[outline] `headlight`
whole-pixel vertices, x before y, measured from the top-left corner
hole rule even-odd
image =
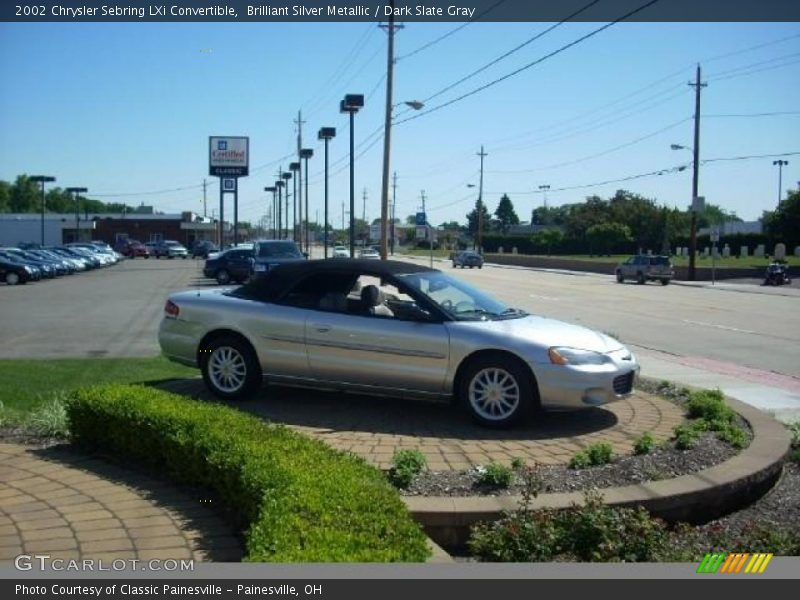
[[[25,265],[24,268],[24,270],[28,273],[33,273],[33,269],[29,266]]]
[[[598,352],[573,348],[561,347],[551,347],[548,352],[550,360],[553,364],[581,366],[584,365],[601,365],[612,361],[610,358],[604,354]]]

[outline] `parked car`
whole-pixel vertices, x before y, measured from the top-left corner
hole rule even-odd
[[[501,428],[522,420],[539,407],[577,408],[598,406],[631,394],[639,366],[631,352],[614,338],[586,328],[534,315],[507,305],[454,277],[416,264],[393,261],[355,260],[314,260],[279,265],[243,286],[228,290],[185,291],[169,295],[159,330],[160,349],[173,361],[200,368],[207,389],[222,399],[239,399],[255,394],[264,379],[271,382],[365,393],[371,395],[460,400],[478,423]]]
[[[205,276],[214,279],[221,285],[227,285],[232,282],[241,283],[248,280],[252,273],[254,259],[253,256],[253,250],[248,248],[234,248],[224,251],[210,258],[206,259],[203,271]]]
[[[210,253],[218,252],[218,248],[213,242],[204,240],[200,240],[195,243],[192,248],[192,257],[208,258]]]
[[[639,284],[643,284],[647,281],[659,281],[664,285],[668,285],[674,277],[674,269],[669,257],[665,256],[651,255],[636,255],[617,265],[615,272],[617,282],[622,283],[627,279],[634,279]]]
[[[333,247],[332,256],[334,258],[350,258],[350,253],[347,247],[339,245]]]
[[[150,252],[148,248],[138,240],[133,240],[129,239],[117,244],[116,251],[128,258],[134,259],[140,257],[147,259],[150,257]]]
[[[155,244],[154,249],[154,255],[157,259],[163,257],[171,259],[178,257],[185,259],[188,257],[188,251],[183,245],[176,241],[172,240],[164,240]]]
[[[380,259],[380,253],[376,249],[372,247],[362,249],[359,253],[359,258],[366,259]]]
[[[4,257],[0,257],[0,280],[9,285],[13,285],[24,284],[34,279],[35,267],[18,262]]]
[[[27,265],[36,267],[41,271],[42,277],[54,278],[58,275],[64,275],[63,267],[60,273],[53,261],[46,260],[39,258],[34,255],[29,253],[29,250],[23,250],[19,248],[8,247],[0,248],[0,257]]]
[[[478,267],[479,269],[482,268],[484,261],[483,257],[477,252],[473,251],[462,251],[453,255],[452,262],[453,268],[459,267],[463,268],[468,266],[470,268]]]
[[[295,242],[288,240],[260,240],[253,243],[253,273],[258,276],[262,276],[275,267],[281,264],[306,260],[307,256],[299,248]]]

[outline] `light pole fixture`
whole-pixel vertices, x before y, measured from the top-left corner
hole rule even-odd
[[[357,111],[364,106],[364,96],[356,94],[347,94],[340,103],[340,112],[345,113],[349,113],[350,127],[350,207],[349,242],[350,256],[355,257],[355,201],[354,192],[355,188],[354,175],[354,116]]]
[[[272,208],[271,212],[272,214],[272,218],[273,232],[274,230],[274,223],[275,223],[274,219],[275,211],[276,198],[277,186],[268,186],[263,188],[265,192],[271,192],[273,196],[272,197]]]
[[[285,239],[289,238],[288,232],[289,216],[289,180],[292,179],[292,172],[282,172],[281,177],[285,182],[286,192],[284,202],[285,209],[283,213],[282,225],[285,225]],[[281,236],[284,229],[283,226],[281,230]],[[278,239],[283,239],[280,235]]]
[[[50,176],[39,176],[33,176],[29,177],[29,180],[35,183],[41,183],[41,189],[42,198],[41,207],[41,246],[44,247],[44,225],[45,203],[45,182],[54,182],[57,178]]]
[[[699,170],[698,172],[699,164],[698,147],[692,148],[684,145],[676,144],[670,144],[671,150],[687,150],[693,153],[693,158],[692,200],[690,210],[691,215],[690,228],[690,237],[689,260],[688,279],[693,282],[696,277],[696,261],[697,239],[697,212],[699,209],[698,190]],[[695,139],[699,141],[696,131]]]
[[[79,224],[79,193],[85,193],[89,190],[84,187],[69,187],[64,190],[68,193],[75,193],[75,240],[76,242],[80,241]]]
[[[778,202],[777,206],[780,207],[781,200],[782,194],[782,170],[783,166],[787,166],[790,162],[787,160],[776,160],[771,163],[775,166],[778,166],[779,175],[778,182]]]
[[[276,232],[275,239],[280,239],[280,224],[281,220],[280,216],[282,201],[282,189],[285,185],[283,180],[276,180],[275,185],[277,189],[277,216],[275,232]]]
[[[292,226],[293,224],[292,237],[293,241],[298,242],[299,235],[298,228],[298,198],[297,200],[299,171],[301,166],[299,161],[290,163],[289,168],[294,175],[292,182],[293,188],[293,213]]]
[[[308,171],[308,159],[313,156],[313,149],[306,148],[300,150],[300,158],[304,160],[305,182],[304,181],[305,188],[303,193],[304,197],[304,226],[301,238],[304,242],[304,248],[306,252],[309,252],[309,234],[308,230],[309,218],[308,189],[309,174]]]
[[[321,127],[318,133],[318,139],[324,140],[325,155],[324,160],[324,217],[323,228],[324,258],[328,259],[328,221],[329,217],[328,213],[329,205],[329,191],[328,170],[329,166],[328,149],[329,141],[335,137],[336,133],[336,129],[332,127]]]

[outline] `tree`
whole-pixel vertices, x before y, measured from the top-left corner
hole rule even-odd
[[[561,231],[557,229],[548,229],[536,233],[532,238],[532,242],[537,245],[545,246],[547,249],[547,255],[551,255],[552,247],[560,243],[564,237]]]
[[[631,241],[631,231],[627,226],[620,223],[601,223],[589,227],[586,232],[586,237],[593,254],[603,254],[610,255],[615,246],[623,242]]]
[[[520,222],[512,203],[506,193],[501,198],[495,213],[500,229],[504,235],[506,234],[512,225],[516,225]]]
[[[412,214],[407,216],[405,221],[407,225],[416,225],[416,214]]]
[[[473,236],[477,236],[478,228],[479,216],[480,214],[481,226],[481,230],[484,234],[490,229],[491,216],[483,202],[479,199],[478,199],[473,210],[467,214],[468,230]]]
[[[783,242],[789,247],[800,244],[800,190],[790,190],[785,200],[782,200],[776,211],[765,213],[763,220],[765,225],[766,231],[775,242]]]

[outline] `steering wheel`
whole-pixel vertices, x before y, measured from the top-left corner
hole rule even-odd
[[[448,312],[452,311],[453,307],[453,302],[449,299],[444,299],[440,304],[441,308]]]

